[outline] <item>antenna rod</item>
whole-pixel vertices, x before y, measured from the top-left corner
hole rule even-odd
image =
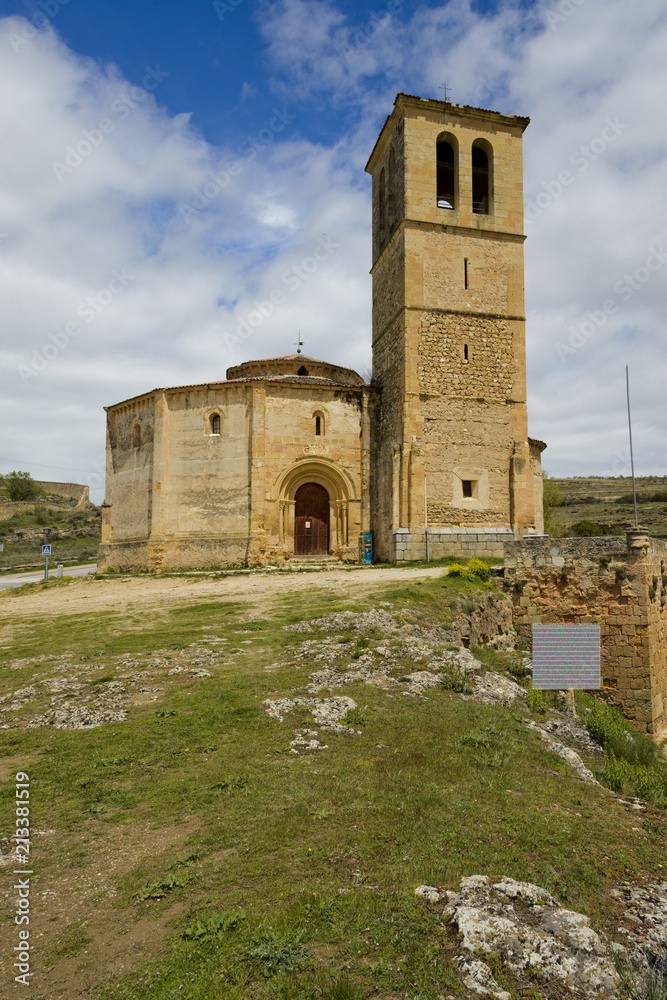
[[[628,415],[629,437],[630,447],[631,467],[633,492],[634,514],[635,527],[638,527],[636,490],[633,453],[630,404],[629,381],[629,368],[626,364],[626,385],[627,403]]]

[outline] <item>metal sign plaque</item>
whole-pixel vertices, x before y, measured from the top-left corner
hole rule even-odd
[[[372,533],[367,531],[364,535],[364,563],[368,564],[372,563]]]
[[[538,689],[579,689],[592,690],[601,688],[600,659],[600,624],[533,624],[533,688]]]

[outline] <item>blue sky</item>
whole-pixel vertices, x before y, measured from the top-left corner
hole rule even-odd
[[[218,0],[214,3],[39,2],[0,3],[0,68],[2,144],[0,151],[0,471],[25,468],[38,477],[88,482],[99,501],[103,479],[105,406],[154,387],[223,378],[226,367],[248,358],[290,352],[301,329],[307,352],[366,371],[370,365],[370,180],[362,169],[398,90],[438,99],[445,79],[454,101],[532,117],[524,139],[529,430],[548,443],[544,466],[553,474],[628,474],[623,365],[630,363],[634,394],[636,459],[639,472],[666,473],[662,415],[667,348],[664,331],[667,223],[664,95],[667,91],[667,10],[661,0],[562,0],[540,3],[446,3]],[[245,335],[248,316],[276,290],[289,288],[286,302]],[[332,250],[316,273],[298,280],[299,266],[322,238]]]

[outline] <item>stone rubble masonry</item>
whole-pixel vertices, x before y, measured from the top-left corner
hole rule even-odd
[[[667,735],[667,542],[650,538],[645,528],[632,528],[622,537],[548,539],[543,537],[506,542],[504,578],[511,587],[518,630],[530,637],[532,623],[599,623],[601,627],[601,667],[603,694],[607,700],[618,705],[639,730],[659,739]]]
[[[380,559],[423,559],[425,526],[493,529],[500,533],[542,532],[541,443],[528,439],[526,397],[522,179],[522,134],[528,119],[399,94],[366,167],[373,179],[373,376],[382,393],[373,434],[374,458],[373,503],[377,554]],[[437,206],[436,142],[443,133],[455,150],[457,186],[454,210]],[[491,203],[488,215],[472,212],[472,143],[483,143],[491,162]],[[489,547],[472,550],[468,540],[443,554],[490,554]],[[475,484],[472,497],[464,497],[462,483],[469,480]],[[395,540],[398,529],[409,533],[400,543]]]

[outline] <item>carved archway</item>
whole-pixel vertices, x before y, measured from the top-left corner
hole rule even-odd
[[[349,502],[356,499],[354,485],[349,476],[329,459],[321,457],[306,457],[295,462],[280,473],[274,487],[274,497],[278,500],[279,510],[279,540],[288,552],[295,552],[296,507],[297,493],[301,487],[309,484],[323,488],[327,492],[329,503],[329,551],[335,552],[345,549],[348,544]]]

